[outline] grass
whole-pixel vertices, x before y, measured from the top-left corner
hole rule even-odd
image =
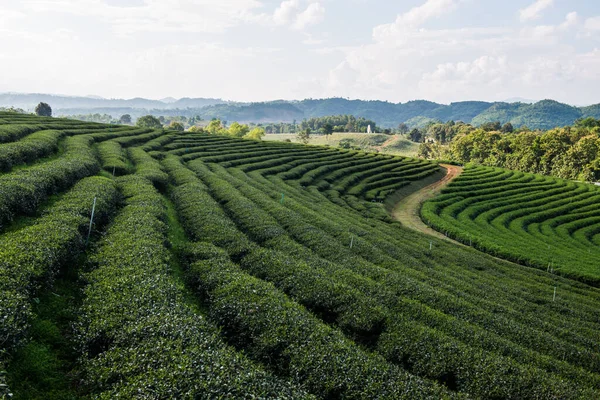
[[[340,141],[345,140],[351,140],[353,145],[365,151],[376,152],[376,147],[392,137],[387,135],[379,134],[353,133],[334,133],[329,137],[322,135],[312,135],[309,144],[314,145],[335,147],[339,146]],[[396,140],[383,150],[383,153],[408,157],[414,157],[417,155],[419,144],[412,142],[396,134]],[[262,139],[266,141],[284,141],[289,140],[294,143],[299,143],[295,134],[268,134]]]

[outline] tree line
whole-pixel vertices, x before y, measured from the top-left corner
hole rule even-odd
[[[467,124],[436,124],[443,126],[429,127],[427,133],[436,137],[420,145],[419,157],[434,159],[444,159],[463,164],[472,163],[495,167],[500,167],[527,172],[554,176],[560,178],[594,182],[600,181],[600,121],[591,117],[575,121],[574,125],[542,131],[538,130],[534,131],[524,128],[514,130],[496,123],[475,128]]]

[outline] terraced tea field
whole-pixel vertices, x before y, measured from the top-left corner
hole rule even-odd
[[[409,230],[391,219],[383,204],[401,189],[441,171],[430,162],[386,155],[274,142],[265,143],[218,136],[145,130],[0,113],[0,151],[4,166],[0,178],[0,369],[0,396],[19,398],[266,398],[400,399],[481,398],[591,399],[600,397],[600,289],[544,271],[501,261],[484,254]]]
[[[600,286],[600,188],[594,185],[577,183],[560,179],[493,168],[471,166],[438,197],[424,205],[422,212],[424,219],[435,228],[464,243],[469,243],[493,255],[583,281],[596,286]]]

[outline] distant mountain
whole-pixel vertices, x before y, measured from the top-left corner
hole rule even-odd
[[[107,99],[97,96],[89,96],[83,97],[42,94],[0,93],[0,107],[6,107],[11,106],[27,110],[32,111],[39,102],[45,102],[51,105],[55,113],[65,109],[72,109],[83,110],[99,108],[120,108],[143,109],[147,110],[156,109],[171,109],[192,107],[193,108],[201,108],[206,106],[224,103],[224,101],[217,99],[200,98],[198,99],[172,99],[173,102],[140,98],[126,99]]]
[[[471,122],[475,125],[479,125],[486,122],[500,121],[501,123],[510,122],[515,126],[527,126],[531,128],[542,129],[549,129],[560,126],[572,125],[574,121],[584,116],[584,112],[582,108],[575,107],[552,100],[543,100],[533,104],[515,103],[498,103],[489,108],[474,118]],[[588,109],[592,110],[593,105]]]
[[[198,115],[205,119],[217,118],[228,121],[265,123],[301,121],[308,118],[336,115],[352,115],[372,120],[382,127],[396,127],[401,121],[412,127],[420,127],[431,121],[461,121],[478,125],[488,122],[511,122],[515,127],[524,126],[534,129],[546,129],[573,124],[576,119],[589,116],[600,119],[600,104],[583,107],[577,107],[550,100],[544,100],[533,103],[521,102],[495,102],[469,101],[457,102],[446,105],[424,100],[417,100],[404,103],[394,103],[383,101],[350,100],[341,98],[315,99],[308,99],[300,101],[276,101],[253,103],[238,103],[209,98],[192,98],[152,100],[142,98],[126,99],[106,99],[94,96],[82,97],[74,97],[43,94],[26,94],[6,93],[0,95],[0,107],[12,106],[32,111],[40,101],[48,102],[52,107],[55,115],[71,115],[97,113],[110,115],[117,118],[124,114],[129,114],[136,118],[146,114],[170,116],[182,115],[189,117]]]

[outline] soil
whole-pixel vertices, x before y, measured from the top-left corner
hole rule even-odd
[[[459,244],[461,244],[432,229],[423,222],[420,217],[420,210],[422,203],[438,195],[443,188],[462,173],[463,169],[462,167],[446,164],[439,164],[446,170],[446,174],[442,179],[413,193],[399,201],[395,206],[392,212],[393,218],[400,222],[403,226],[432,236]]]

